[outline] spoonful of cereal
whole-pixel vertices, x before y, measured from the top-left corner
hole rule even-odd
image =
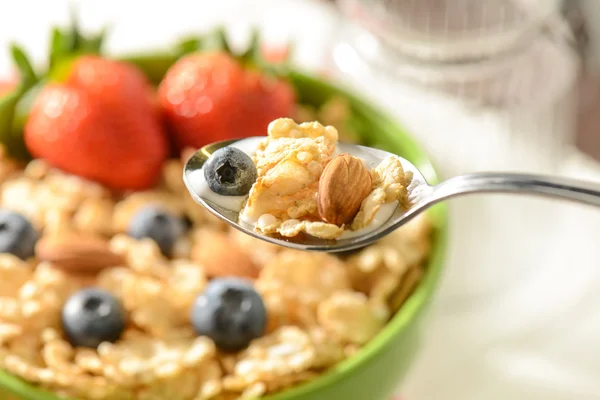
[[[568,179],[511,173],[480,173],[458,176],[434,186],[430,185],[419,170],[406,159],[384,151],[357,145],[339,143],[336,129],[316,122],[297,124],[289,119],[277,119],[270,124],[267,137],[258,137],[213,143],[197,151],[187,162],[184,169],[183,179],[193,199],[225,222],[250,235],[282,246],[311,251],[340,252],[364,247],[393,231],[436,203],[456,196],[474,193],[504,192],[547,196],[600,206],[600,186]]]

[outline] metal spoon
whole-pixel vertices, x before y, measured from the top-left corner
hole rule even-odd
[[[213,152],[238,140],[232,140],[210,144],[197,151],[187,162],[184,168],[183,179],[194,200],[216,216],[235,228],[254,237],[279,245],[302,250],[328,252],[344,252],[364,247],[374,242],[403,225],[433,205],[447,199],[473,193],[511,193],[535,195],[563,199],[600,207],[600,185],[576,180],[547,176],[510,173],[479,173],[457,176],[433,186],[427,182],[420,171],[407,160],[400,158],[405,170],[413,173],[413,180],[409,188],[409,197],[412,204],[409,210],[397,208],[393,215],[379,228],[360,236],[335,240],[327,240],[305,235],[293,238],[275,237],[256,232],[251,228],[238,223],[238,213],[225,209],[196,193],[190,182],[190,173],[200,169]],[[341,152],[357,156],[361,153],[369,154],[381,159],[388,157],[391,153],[363,146],[339,143],[338,147]]]

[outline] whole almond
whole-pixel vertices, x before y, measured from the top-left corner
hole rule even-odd
[[[124,265],[126,260],[120,255],[110,250],[108,241],[100,237],[81,234],[64,234],[66,235],[46,236],[42,237],[38,242],[35,249],[37,258],[43,261],[50,262],[56,267],[67,271],[79,273],[94,273],[108,267]]]
[[[372,177],[360,159],[347,154],[340,154],[332,159],[325,168],[319,180],[318,196],[317,200],[320,217],[326,222],[340,226],[351,222],[357,214],[364,199],[368,196],[371,191]]]
[[[191,255],[192,260],[203,266],[206,274],[209,278],[232,276],[254,279],[258,276],[259,269],[252,261],[250,255],[239,248],[228,235],[222,232],[204,230],[200,230],[194,234],[194,245]]]

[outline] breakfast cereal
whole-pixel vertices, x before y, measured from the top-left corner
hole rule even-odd
[[[406,209],[409,205],[407,188],[412,180],[412,174],[404,171],[400,158],[391,155],[369,170],[363,165],[365,161],[347,154],[337,154],[338,131],[332,126],[325,126],[317,122],[296,123],[290,119],[280,118],[269,125],[268,137],[259,144],[252,159],[256,167],[257,179],[252,186],[240,215],[240,221],[253,224],[255,229],[264,234],[278,234],[285,237],[293,237],[303,233],[323,239],[337,239],[344,234],[345,229],[359,230],[365,228],[374,221],[376,214],[384,204],[395,204]]]
[[[356,352],[381,330],[399,304],[391,305],[396,298],[403,300],[416,283],[429,249],[429,224],[423,216],[376,244],[342,258],[322,253],[308,253],[279,248],[230,229],[187,198],[186,188],[174,177],[183,166],[181,161],[171,160],[164,165],[163,181],[155,190],[118,195],[98,185],[53,169],[36,159],[20,170],[2,160],[2,171],[13,171],[0,176],[0,206],[28,217],[44,238],[93,235],[106,241],[106,249],[122,258],[122,265],[107,266],[96,272],[62,268],[60,262],[41,260],[36,256],[24,260],[9,254],[0,254],[0,368],[23,379],[59,395],[92,400],[154,400],[170,398],[185,400],[226,400],[255,398],[283,390],[315,378]],[[237,275],[249,279],[265,303],[268,321],[265,333],[240,351],[224,352],[209,337],[196,335],[188,319],[194,302],[216,275]],[[72,345],[62,326],[61,311],[69,296],[90,285],[107,291],[121,301],[128,320],[119,341],[101,343],[96,349]],[[137,239],[128,235],[126,227],[137,212],[150,204],[188,222],[188,229],[175,242],[171,256],[163,254],[157,243],[147,238]],[[330,157],[335,134],[332,130],[314,125],[305,126],[307,143],[298,145],[286,157],[294,161]],[[402,173],[392,164],[372,173],[379,194],[374,203],[403,195]],[[296,215],[315,212],[316,204],[296,205]],[[320,175],[311,173],[310,168],[302,170],[311,189]],[[285,141],[290,131],[280,127],[273,131]],[[265,171],[274,169],[265,155],[260,164]],[[273,142],[262,150],[266,156],[278,144]],[[286,203],[280,210],[287,213],[292,203]]]

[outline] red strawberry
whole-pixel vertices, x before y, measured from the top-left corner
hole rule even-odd
[[[244,137],[265,135],[268,123],[277,118],[291,115],[294,99],[293,91],[287,83],[280,81],[272,81],[253,72],[246,71],[234,58],[225,53],[215,52],[190,55],[181,59],[170,68],[159,87],[159,100],[166,117],[180,148],[187,146],[197,148],[216,141]]]
[[[269,123],[278,118],[283,117],[288,117],[292,115],[295,102],[295,94],[292,88],[287,82],[255,72],[248,72],[246,76],[245,89],[242,93],[243,99],[240,109],[236,116],[236,120],[244,129],[249,134],[246,136],[262,136],[266,135]]]
[[[159,87],[158,92],[159,102],[180,148],[188,146],[198,148],[209,143],[230,138],[234,138],[239,134],[235,132],[236,125],[231,118],[235,113],[241,103],[239,95],[244,86],[244,70],[234,59],[224,53],[204,53],[190,55],[181,59],[169,69]]]
[[[149,97],[151,87],[142,73],[132,65],[92,56],[85,56],[76,61],[65,83],[48,85],[42,89],[34,104],[25,127],[24,138],[28,149],[33,156],[46,159],[51,164],[68,172],[99,182],[116,189],[144,189],[154,184],[159,176],[162,164],[168,153],[167,143],[156,110]]]

